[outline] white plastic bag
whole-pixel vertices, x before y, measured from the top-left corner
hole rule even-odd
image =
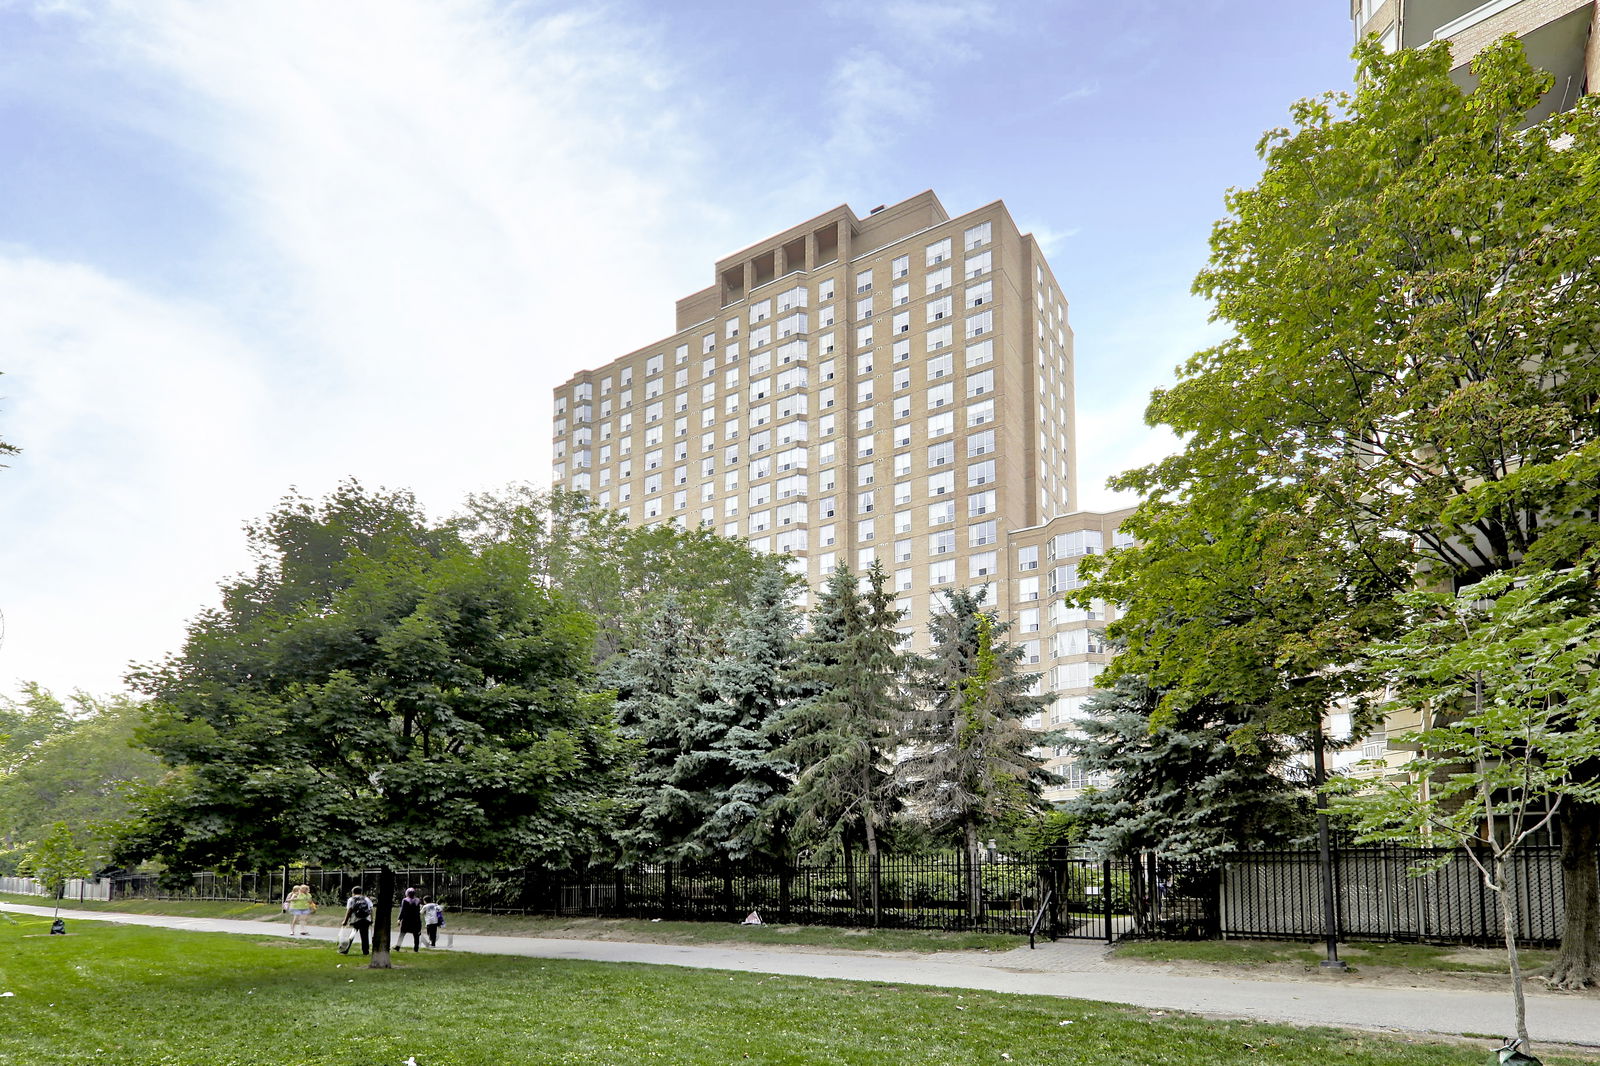
[[[348,926],[341,926],[338,938],[338,950],[340,954],[348,954],[355,936],[355,930]]]

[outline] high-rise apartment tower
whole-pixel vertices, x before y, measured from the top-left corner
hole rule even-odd
[[[675,334],[570,379],[554,393],[554,484],[589,493],[636,524],[671,522],[747,539],[757,550],[786,553],[813,588],[842,560],[859,572],[877,558],[891,576],[914,648],[927,646],[923,624],[939,590],[984,585],[1046,687],[1061,694],[1044,726],[1071,718],[1107,657],[1099,637],[1107,611],[1065,608],[1056,594],[1076,586],[1076,559],[1113,543],[1122,516],[1077,512],[1072,338],[1065,299],[1035,239],[1021,233],[1001,201],[952,219],[931,191],[860,216],[843,205],[718,261],[711,286],[678,301]]]

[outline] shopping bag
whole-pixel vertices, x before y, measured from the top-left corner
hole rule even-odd
[[[348,954],[352,945],[355,935],[355,929],[345,926],[340,929],[337,949],[340,954]]]

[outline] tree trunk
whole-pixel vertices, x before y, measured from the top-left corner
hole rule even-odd
[[[856,878],[852,844],[847,837],[842,837],[843,851],[843,862],[848,894],[852,911],[852,923],[856,920],[861,908],[858,885]]]
[[[1597,857],[1600,853],[1600,807],[1568,801],[1558,813],[1561,842],[1561,861],[1565,906],[1565,914],[1559,954],[1545,975],[1553,988],[1576,990],[1600,983],[1600,871],[1597,867]]]
[[[1497,856],[1494,862],[1494,872],[1495,884],[1491,885],[1499,896],[1503,934],[1512,982],[1516,1033],[1521,1043],[1519,1050],[1531,1055],[1531,1044],[1527,1032],[1524,981],[1516,939],[1515,904],[1505,874],[1506,863],[1503,856]]]
[[[982,883],[977,825],[969,821],[965,827],[965,845],[968,880],[967,889],[969,918],[975,922],[982,918]]]
[[[866,818],[865,830],[869,865],[869,892],[872,926],[877,927],[880,923],[881,914],[880,893],[880,866],[877,840],[872,819]]]
[[[391,968],[390,938],[391,934],[391,917],[394,895],[394,872],[388,865],[382,865],[379,869],[378,886],[372,930],[371,957],[369,968]]]

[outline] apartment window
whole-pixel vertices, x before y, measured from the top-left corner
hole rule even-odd
[[[856,427],[858,431],[863,431],[872,430],[875,424],[874,409],[869,407],[856,412]]]
[[[995,418],[994,411],[994,401],[991,399],[968,405],[966,413],[967,428],[972,428],[993,422]]]
[[[857,465],[856,472],[856,486],[861,487],[871,485],[875,482],[874,464],[870,463]]]
[[[995,441],[995,432],[991,429],[969,435],[967,439],[967,454],[970,458],[992,453],[996,450]]]
[[[776,298],[776,308],[779,313],[796,308],[808,306],[808,292],[804,285],[800,285],[780,294]]]
[[[1038,632],[1040,627],[1040,611],[1036,608],[1021,609],[1017,614],[1018,628],[1022,633],[1029,633]]]
[[[902,306],[910,303],[910,286],[908,282],[894,286],[891,295],[891,306]]]
[[[645,369],[646,376],[653,376],[661,373],[664,367],[664,355],[660,354],[656,354],[647,358]]]
[[[1017,548],[1017,568],[1021,571],[1037,570],[1039,563],[1039,550],[1038,545],[1021,547]]]
[[[747,497],[749,506],[753,508],[766,506],[771,503],[772,486],[767,484],[753,486],[748,492]]]
[[[861,514],[871,513],[875,508],[875,491],[869,490],[858,494],[857,498],[856,513]]]
[[[749,345],[752,350],[763,347],[769,344],[771,340],[772,329],[771,325],[764,325],[753,330],[749,340]]]
[[[752,356],[749,363],[748,370],[752,376],[768,372],[771,367],[771,350]]]
[[[776,378],[777,388],[780,393],[795,389],[805,388],[808,384],[808,377],[807,368],[802,367],[792,367],[779,373]],[[801,405],[798,410],[804,411],[804,396],[799,398]]]
[[[893,416],[895,420],[899,420],[909,418],[912,413],[912,405],[910,393],[905,395],[895,398],[893,405]]]
[[[926,321],[931,322],[948,319],[953,313],[953,297],[948,295],[931,301],[927,304],[926,313]]]
[[[985,305],[993,301],[993,286],[992,281],[986,281],[978,285],[970,285],[965,289],[964,300],[966,308],[973,308]]]
[[[1038,600],[1040,593],[1040,579],[1036,577],[1020,578],[1017,583],[1017,600],[1022,601]]]
[[[661,474],[650,474],[645,477],[644,482],[644,492],[648,495],[652,495],[661,492],[663,485],[663,479]]]
[[[909,567],[895,570],[894,577],[894,587],[895,591],[910,591],[912,587],[912,571]]]
[[[912,430],[909,424],[895,425],[893,432],[893,446],[897,448],[909,446],[911,442]],[[898,400],[896,415],[900,418]],[[909,398],[903,402],[909,405]]]
[[[937,525],[955,522],[956,506],[953,500],[937,502],[928,506],[928,525]]]
[[[910,257],[909,255],[902,255],[892,260],[891,267],[891,276],[896,279],[908,277]]]
[[[873,327],[871,323],[857,327],[856,336],[856,344],[858,348],[863,348],[870,347],[873,342]]]
[[[896,512],[894,516],[894,530],[896,535],[906,534],[911,532],[912,524],[912,513],[909,510]]]
[[[992,269],[992,253],[987,251],[969,257],[965,260],[964,269],[964,276],[968,279],[978,278]]]
[[[821,526],[818,531],[819,541],[819,545],[825,547],[835,545],[837,537],[837,526],[832,524]]]
[[[929,416],[927,423],[927,433],[930,438],[940,436],[954,432],[954,413],[945,413]]]
[[[955,476],[953,471],[948,471],[931,475],[928,479],[928,495],[933,496],[947,495],[953,493],[955,486]]]
[[[974,579],[994,576],[997,568],[997,553],[992,551],[973,554],[968,560],[969,580]]]
[[[929,329],[925,335],[927,352],[934,352],[953,345],[953,327],[949,324]]]
[[[779,339],[809,332],[809,316],[804,312],[796,312],[786,316],[777,322]]]
[[[949,354],[930,356],[926,363],[926,375],[929,382],[949,376],[953,373],[953,356]]]
[[[954,396],[952,383],[930,387],[926,393],[926,405],[929,410],[934,410],[952,405]]]
[[[836,516],[837,512],[837,496],[829,496],[821,499],[818,504],[819,514],[821,518],[831,518]]]
[[[968,498],[968,517],[973,517],[994,512],[996,508],[996,493],[992,490],[970,494]]]
[[[772,312],[772,304],[770,299],[765,299],[749,306],[748,313],[749,321],[752,326],[769,318]]]
[[[969,488],[991,483],[996,480],[996,465],[994,460],[987,460],[982,462],[969,465],[967,469],[967,484]]]
[[[925,251],[925,265],[931,267],[950,259],[952,243],[949,237],[937,242],[927,245]]]
[[[893,463],[893,471],[896,478],[907,477],[911,473],[912,461],[912,456],[908,453],[902,453],[894,456]]]
[[[989,243],[991,239],[991,223],[986,221],[966,229],[964,233],[964,250],[969,251]]]
[[[859,405],[872,402],[874,393],[874,383],[870,380],[858,383],[856,403]]]
[[[892,324],[892,328],[893,334],[898,335],[910,332],[910,311],[896,313],[893,317]]]
[[[835,282],[833,278],[821,280],[818,284],[818,299],[819,303],[825,302],[832,299],[835,293]]]
[[[864,571],[871,567],[876,560],[876,550],[870,547],[859,548],[857,552],[857,570]]]
[[[775,548],[778,553],[785,554],[807,550],[808,534],[804,528],[783,531],[777,535],[775,542]]]
[[[965,350],[965,366],[970,368],[990,362],[993,358],[993,340],[985,340],[976,344],[970,345]]]
[[[855,320],[862,321],[872,318],[872,299],[869,297],[857,301],[855,305]]]
[[[932,444],[928,448],[928,466],[933,467],[947,465],[954,462],[955,454],[955,446],[953,441]]]
[[[931,533],[928,537],[928,550],[930,555],[954,554],[956,546],[954,530]]]
[[[997,521],[991,520],[974,524],[968,527],[969,547],[979,547],[997,543]]]
[[[931,585],[949,584],[955,582],[955,560],[941,560],[929,564],[929,581]]]
[[[1032,665],[1040,662],[1040,640],[1027,640],[1020,643],[1023,651],[1022,659],[1025,664]],[[1037,611],[1033,611],[1034,615],[1037,616]]]
[[[872,288],[872,274],[871,269],[857,273],[856,278],[856,292],[859,294],[870,292]]]
[[[906,562],[910,561],[912,553],[912,541],[909,539],[896,540],[894,547],[894,558],[896,562]]]
[[[909,368],[902,368],[895,371],[892,378],[893,388],[897,391],[909,388],[911,383],[911,373]]]
[[[966,395],[968,399],[994,392],[994,370],[989,370],[969,375],[966,380]]]
[[[779,365],[787,365],[791,363],[804,362],[808,357],[807,341],[801,339],[787,342],[776,349],[776,354]]]
[[[952,271],[950,267],[945,267],[938,270],[929,272],[925,279],[925,295],[932,295],[949,289],[952,283]]]
[[[897,363],[909,361],[911,356],[911,341],[903,338],[893,341],[892,345],[893,361]]]
[[[965,324],[965,337],[972,338],[991,332],[993,328],[992,323],[993,311],[984,311],[979,314],[967,317]]]
[[[835,568],[836,562],[836,553],[832,552],[826,552],[819,554],[816,558],[816,564],[819,574],[826,574],[830,572]]]
[[[751,401],[754,401],[765,398],[769,395],[771,391],[772,383],[770,378],[760,378],[751,382],[749,393]]]

